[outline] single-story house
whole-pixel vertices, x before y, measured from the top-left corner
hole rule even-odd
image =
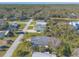
[[[0,31],[0,39],[4,38],[5,36],[5,32],[4,31]]]
[[[72,13],[67,16],[70,18],[77,18],[77,15],[74,13]]]
[[[46,22],[41,20],[37,21],[36,22],[35,30],[38,32],[43,32],[45,30],[46,26]]]
[[[3,19],[0,19],[0,30],[6,30],[8,27],[9,26],[8,22]]]
[[[8,19],[13,21],[17,19],[17,17],[13,15],[9,15],[11,16],[7,17]]]
[[[49,52],[42,52],[44,53],[40,52],[33,52],[32,57],[56,57],[56,55],[54,54],[49,54]]]
[[[19,28],[19,24],[15,22],[14,21],[11,25],[10,23],[9,29],[13,30],[17,30]]]
[[[5,22],[3,19],[0,19],[0,25],[3,25]]]
[[[27,18],[24,16],[20,16],[20,20],[25,20]]]
[[[73,21],[75,22],[69,22],[69,25],[71,25],[77,30],[79,30],[79,22],[77,21]]]
[[[31,42],[33,47],[34,46],[48,46],[49,41],[49,37],[47,37],[43,36],[43,37],[38,36],[36,37],[32,37]]]

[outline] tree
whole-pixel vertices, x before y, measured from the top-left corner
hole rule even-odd
[[[71,56],[71,49],[68,43],[67,42],[64,46],[63,55],[68,57]]]
[[[25,51],[19,50],[17,56],[23,57],[29,54],[29,51]]]

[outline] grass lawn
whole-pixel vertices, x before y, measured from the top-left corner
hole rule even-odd
[[[79,18],[75,19],[77,18],[50,18],[53,19],[62,20],[73,21],[79,21]]]
[[[29,25],[35,25],[36,23],[36,21],[34,21]]]
[[[15,20],[9,20],[9,19],[6,21],[11,21],[11,22],[15,21],[19,22],[18,21],[24,22],[28,22],[29,20],[30,19],[22,20],[17,19]]]
[[[34,26],[29,26],[28,29],[33,29]]]
[[[24,36],[25,39],[28,39],[34,36],[46,36],[42,33],[26,33]]]
[[[78,21],[79,21],[78,17],[77,19],[73,18],[69,18],[65,20],[67,20]]]
[[[24,22],[28,22],[30,20],[28,19],[24,20],[16,20],[19,21]]]
[[[1,57],[5,54],[7,50],[3,51],[0,51],[0,57]]]
[[[29,29],[33,29],[36,24],[36,23],[37,22],[33,21],[28,28]]]
[[[20,24],[20,28],[18,29],[23,29],[25,26],[25,24]]]

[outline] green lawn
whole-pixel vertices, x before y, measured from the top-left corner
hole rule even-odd
[[[0,51],[0,57],[1,57],[5,54],[7,50],[3,51]]]
[[[23,29],[25,26],[25,24],[20,24],[20,28],[18,29]]]
[[[28,29],[33,29],[34,26],[29,26]]]
[[[17,21],[24,22],[28,22],[29,20],[30,19],[22,20],[22,21],[18,19],[14,20],[6,20],[8,21],[12,21],[10,22]]]
[[[79,18],[75,19],[77,18],[50,18],[53,19],[62,20],[73,21],[79,21]]]
[[[30,37],[37,36],[46,36],[42,33],[26,33],[24,36],[25,39],[32,38]]]
[[[36,23],[36,21],[34,21],[29,25],[35,25]]]
[[[33,29],[36,24],[36,22],[34,20],[30,25],[28,29]]]

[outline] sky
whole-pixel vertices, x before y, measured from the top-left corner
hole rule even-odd
[[[0,4],[79,4],[79,2],[0,2]]]

